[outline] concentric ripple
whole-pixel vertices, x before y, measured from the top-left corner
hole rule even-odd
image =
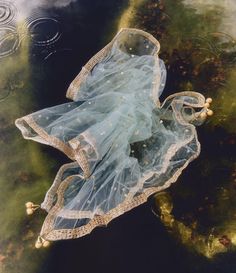
[[[47,17],[42,17],[34,19],[27,24],[27,27],[34,45],[41,46],[49,46],[55,43],[60,39],[61,35],[60,24],[56,19]]]
[[[15,18],[17,9],[16,8],[12,3],[3,1],[0,1],[0,26],[2,25],[6,25],[10,23]]]
[[[10,55],[14,53],[18,48],[20,44],[20,41],[19,36],[15,28],[11,26],[1,26],[0,31],[0,58],[2,58]]]

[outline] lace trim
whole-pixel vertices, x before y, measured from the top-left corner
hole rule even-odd
[[[198,103],[189,103],[185,102],[184,104],[195,108],[202,108],[204,105],[205,101],[205,97],[200,93],[193,91],[182,91],[173,94],[169,96],[163,101],[162,106],[163,107],[165,103],[169,100],[177,97],[178,96],[183,96],[194,97],[198,99]],[[184,123],[185,124],[186,124],[185,120]],[[177,101],[177,100],[178,99],[174,100]]]
[[[52,146],[63,152],[66,155],[72,160],[76,160],[83,171],[84,173],[84,177],[86,178],[90,175],[89,164],[85,154],[80,145],[79,141],[74,139],[70,140],[68,144],[72,144],[72,147],[71,147],[67,145],[59,139],[55,137],[50,135],[41,127],[35,122],[32,116],[28,115],[15,121],[16,126],[21,130],[22,134],[25,139],[30,139],[34,138],[32,137],[27,136],[28,132],[26,128],[23,123],[26,122],[28,126],[32,128],[47,144]],[[74,150],[73,147],[77,147]]]
[[[158,56],[158,55],[160,48],[160,44],[156,38],[152,35],[151,34],[139,29],[133,28],[121,28],[119,31],[110,42],[91,58],[89,60],[82,68],[80,72],[71,83],[68,88],[66,93],[66,97],[70,99],[75,100],[80,88],[81,83],[84,81],[89,74],[93,67],[105,57],[120,33],[123,32],[127,31],[131,31],[134,33],[138,33],[142,35],[148,39],[155,45],[157,46],[157,50],[155,52],[154,56]],[[158,96],[157,98],[157,93],[155,96],[155,92],[159,86],[160,82],[160,76],[158,73],[158,75],[154,81],[155,83],[154,82],[152,93],[154,102],[155,102],[158,107],[160,106],[160,102]],[[155,63],[158,63],[158,59],[155,59]]]
[[[103,59],[103,58],[111,48],[112,47],[112,43],[111,42],[108,44],[101,50],[96,54],[83,66],[81,71],[71,83],[68,88],[66,93],[66,97],[70,99],[75,100],[79,90],[81,84],[86,78],[94,66]]]
[[[71,163],[65,164],[62,166],[60,168],[55,178],[53,183],[47,192],[45,196],[44,201],[41,205],[41,208],[47,210],[45,211],[49,211],[50,209],[53,205],[54,197],[59,186],[62,180],[62,175],[64,174],[65,170],[70,169],[68,168],[78,167],[78,163],[77,162],[73,162]]]
[[[94,218],[90,220],[88,224],[74,229],[67,229],[53,230],[53,224],[55,219],[55,215],[61,208],[63,204],[63,193],[69,184],[71,179],[71,176],[63,182],[58,189],[58,199],[57,203],[51,210],[46,218],[42,227],[40,235],[45,239],[54,241],[55,240],[67,239],[78,238],[90,233],[92,230],[98,226],[103,226],[108,224],[111,220],[138,206],[147,201],[148,197],[153,194],[164,189],[168,188],[171,184],[175,182],[182,172],[192,160],[198,156],[200,152],[200,144],[197,140],[197,152],[178,170],[164,185],[147,189],[143,193],[136,197],[131,198],[127,198],[124,202],[120,204],[115,208],[111,210],[107,213],[103,215],[94,216]]]
[[[70,139],[69,143],[74,150],[75,151],[74,156],[75,159],[81,167],[84,173],[84,178],[88,178],[90,175],[90,171],[89,164],[84,151],[83,150],[78,139],[75,138],[71,140]]]
[[[194,139],[194,135],[192,138],[185,141],[186,142],[181,142],[181,144],[175,145],[177,144],[172,144],[168,150],[164,161],[163,164],[163,168],[158,172],[151,172],[147,174],[142,178],[138,181],[137,185],[130,190],[126,197],[126,200],[132,199],[134,195],[138,192],[138,190],[142,188],[145,181],[149,179],[154,175],[158,174],[159,175],[163,174],[167,169],[168,167],[168,163],[170,160],[180,148],[192,141]],[[90,218],[93,218],[95,214],[102,215],[106,214],[105,213],[105,212],[101,210],[96,211],[96,213],[91,211],[79,211],[63,209],[61,205],[59,214],[56,216],[59,216],[68,219]],[[57,193],[56,192],[57,188],[54,188],[54,192],[51,192],[52,195]],[[60,192],[60,194],[64,195],[64,192]],[[68,187],[69,186],[69,182],[67,186]],[[64,183],[63,180],[62,183]],[[73,176],[74,177],[77,175]]]
[[[145,202],[149,196],[157,192],[167,188],[173,183],[175,182],[182,172],[193,159],[197,158],[200,152],[200,144],[197,139],[197,135],[195,127],[184,120],[181,115],[177,110],[174,103],[172,103],[172,108],[176,118],[180,124],[185,125],[191,126],[193,134],[192,133],[192,138],[188,139],[185,144],[190,143],[194,138],[196,141],[197,149],[195,154],[192,155],[185,163],[182,167],[178,169],[175,173],[164,185],[160,186],[154,187],[144,190],[144,192],[138,196],[134,197],[129,195],[125,200],[115,208],[111,210],[107,213],[103,215],[97,215],[89,221],[86,225],[73,229],[65,229],[55,230],[53,229],[54,221],[58,212],[60,211],[63,205],[63,193],[68,186],[73,177],[69,177],[62,182],[58,188],[57,193],[58,199],[54,207],[50,211],[43,224],[40,235],[48,240],[56,240],[65,239],[78,238],[90,233],[95,227],[103,225],[107,225],[111,220],[136,207]],[[193,104],[191,103],[186,103],[190,106],[195,107],[203,107],[205,101],[204,96],[198,93],[189,91],[183,91],[170,96],[162,103],[162,108],[166,101],[176,97],[177,96],[192,96],[198,98],[198,103]],[[176,144],[176,148],[172,148],[167,152],[169,152],[168,156],[172,157],[178,149]],[[154,172],[150,172],[147,177],[144,178],[145,181],[156,173]],[[181,148],[182,145],[179,144]]]

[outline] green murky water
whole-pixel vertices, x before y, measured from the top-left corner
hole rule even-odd
[[[24,5],[19,0],[9,13],[0,11],[0,160],[0,194],[0,272],[15,273],[48,272],[84,272],[117,272],[121,273],[142,272],[200,272],[235,272],[236,218],[236,147],[236,37],[235,18],[236,4],[233,0],[177,1],[172,0],[158,1],[100,1],[76,1],[62,6],[46,6],[40,13],[38,6],[29,7],[29,12],[22,12]],[[202,92],[205,96],[213,98],[212,108],[215,114],[198,130],[202,149],[200,157],[189,166],[177,183],[165,192],[158,194],[146,204],[115,220],[106,229],[97,229],[90,235],[77,240],[56,242],[48,250],[35,250],[34,243],[45,215],[41,210],[28,218],[25,214],[24,203],[29,200],[40,204],[60,165],[68,160],[59,152],[39,144],[24,140],[14,125],[15,119],[36,110],[65,102],[65,91],[70,82],[85,62],[89,58],[113,37],[119,27],[135,27],[143,29],[151,33],[161,41],[161,58],[165,61],[168,72],[167,84],[162,99],[171,93],[184,90],[193,90]],[[9,22],[17,13],[21,15],[17,20]],[[7,3],[0,1],[0,7]]]

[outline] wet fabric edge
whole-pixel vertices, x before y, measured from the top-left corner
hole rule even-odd
[[[59,139],[55,137],[50,135],[41,127],[36,123],[31,115],[26,116],[15,120],[15,124],[17,128],[21,131],[22,135],[25,139],[29,139],[34,140],[34,137],[30,137],[26,135],[28,131],[24,123],[25,122],[29,128],[32,128],[44,142],[43,143],[47,145],[51,146],[59,150],[64,153],[67,157],[74,161],[75,159],[83,171],[85,177],[89,176],[90,171],[89,168],[89,164],[86,156],[82,149],[78,140],[74,139],[73,139],[68,142],[72,144],[72,146],[71,147],[63,142]],[[72,149],[74,145],[76,145],[76,149]]]
[[[196,139],[197,149],[196,153],[180,168],[176,172],[164,185],[150,188],[145,190],[143,193],[136,197],[128,198],[123,202],[107,213],[103,215],[96,216],[92,219],[85,225],[81,227],[73,229],[59,229],[57,230],[53,229],[53,225],[57,212],[61,209],[63,202],[63,193],[66,189],[70,182],[73,177],[68,177],[59,187],[57,192],[58,196],[57,202],[51,210],[45,219],[42,227],[40,235],[45,239],[53,241],[57,240],[66,239],[78,238],[90,233],[93,229],[99,226],[106,226],[110,221],[119,216],[125,213],[147,201],[148,197],[155,193],[156,193],[169,187],[172,183],[176,182],[178,178],[191,161],[199,156],[200,150],[200,144],[197,139],[197,135],[194,127],[193,129],[194,131],[193,138],[187,142],[191,142],[194,138]],[[150,177],[156,173],[154,172],[150,173]],[[84,216],[84,212],[82,215]]]

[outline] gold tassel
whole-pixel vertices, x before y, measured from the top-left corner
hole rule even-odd
[[[212,98],[207,98],[203,108],[200,112],[198,112],[195,114],[196,118],[200,118],[200,119],[204,120],[208,117],[206,116],[212,116],[213,114],[213,112],[210,108],[209,110],[210,105],[212,102]]]
[[[36,211],[39,207],[40,209],[40,205],[35,204],[31,202],[27,202],[26,204],[25,202],[26,211],[27,215],[32,215],[34,211]]]
[[[38,248],[44,247],[45,248],[49,246],[50,244],[50,242],[44,239],[44,238],[40,236],[36,239],[38,240],[35,242],[35,248],[40,249]]]

